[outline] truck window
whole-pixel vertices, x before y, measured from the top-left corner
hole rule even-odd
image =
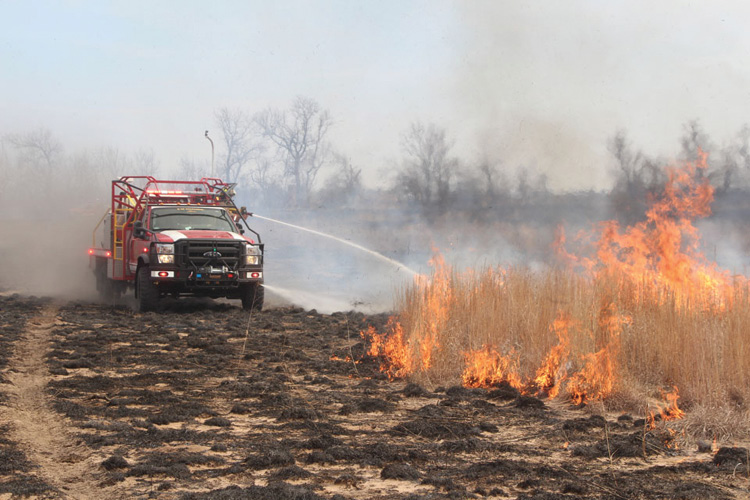
[[[154,231],[177,230],[203,230],[226,231],[236,232],[237,230],[232,221],[228,213],[222,209],[211,208],[187,207],[156,207],[151,210],[150,229]]]

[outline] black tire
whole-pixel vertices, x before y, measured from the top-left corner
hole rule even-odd
[[[143,266],[138,268],[137,275],[136,295],[138,308],[138,312],[144,312],[153,311],[157,309],[159,302],[159,292],[155,285],[152,284],[150,280],[150,272],[148,266]]]
[[[264,304],[264,296],[265,290],[261,283],[256,283],[244,286],[241,294],[242,306],[244,310],[255,311],[261,311]]]

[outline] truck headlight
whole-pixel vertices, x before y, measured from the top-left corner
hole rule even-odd
[[[246,247],[246,265],[258,265],[260,262],[260,254],[261,256],[260,246],[247,244]]]
[[[155,243],[156,253],[159,254],[174,254],[174,244],[168,243],[169,244],[158,243],[156,245]]]
[[[157,262],[160,264],[174,264],[174,244],[155,243],[155,249],[157,256]]]

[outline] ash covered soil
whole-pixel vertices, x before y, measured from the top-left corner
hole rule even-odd
[[[646,430],[638,415],[595,415],[562,402],[520,396],[510,387],[489,390],[426,387],[388,380],[378,372],[377,361],[363,357],[366,348],[358,334],[370,324],[382,329],[388,316],[356,313],[321,314],[292,307],[273,308],[251,315],[231,304],[193,301],[174,302],[159,313],[139,314],[125,307],[7,295],[0,296],[0,497],[220,499],[376,499],[380,498],[661,499],[748,498],[747,449],[729,448],[703,451],[676,449],[673,436],[665,429]]]

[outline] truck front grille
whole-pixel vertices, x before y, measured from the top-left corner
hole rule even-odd
[[[178,265],[197,269],[208,267],[218,267],[225,266],[231,270],[237,270],[243,255],[243,249],[244,243],[239,241],[211,240],[184,240],[178,241],[175,245],[176,259]]]

